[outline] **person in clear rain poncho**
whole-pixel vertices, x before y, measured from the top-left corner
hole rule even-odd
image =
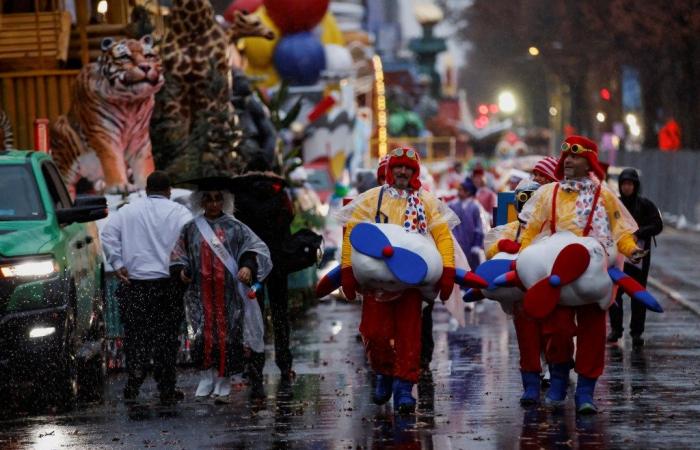
[[[199,398],[213,396],[219,402],[227,402],[231,389],[229,376],[242,370],[245,356],[249,366],[249,375],[251,383],[251,397],[265,397],[262,382],[262,369],[264,365],[264,347],[262,341],[262,319],[257,301],[250,298],[250,285],[261,281],[270,273],[272,266],[269,250],[260,238],[249,228],[233,216],[233,197],[225,188],[227,178],[218,177],[209,179],[195,180],[199,190],[192,194],[191,203],[201,211],[194,219],[185,225],[171,256],[171,266],[181,266],[180,278],[191,285],[185,298],[188,323],[194,335],[194,358],[203,372],[195,396]],[[257,317],[255,321],[249,323],[248,317]]]
[[[395,412],[408,413],[414,410],[416,403],[410,392],[419,377],[421,350],[421,304],[423,300],[421,292],[416,289],[408,289],[398,292],[386,292],[379,290],[369,290],[359,285],[353,271],[352,265],[350,235],[355,226],[361,223],[386,223],[400,226],[407,234],[416,233],[430,238],[441,258],[443,271],[435,287],[443,301],[450,296],[454,287],[455,262],[454,243],[450,230],[459,223],[459,219],[449,207],[421,187],[419,157],[415,150],[403,147],[392,150],[387,161],[385,184],[371,189],[360,195],[336,214],[336,218],[346,227],[342,246],[341,271],[341,284],[347,299],[354,299],[359,289],[363,295],[362,315],[360,330],[370,364],[376,375],[376,388],[373,394],[373,401],[377,404],[386,403],[393,395]]]
[[[540,187],[522,209],[518,219],[527,224],[522,234],[520,252],[531,245],[537,237],[563,231],[569,231],[578,236],[589,236],[596,239],[608,255],[622,254],[633,262],[641,260],[647,253],[638,247],[633,234],[638,226],[624,205],[604,183],[605,173],[599,163],[597,145],[589,139],[581,136],[569,136],[562,145],[562,152],[554,173],[560,181]],[[555,322],[557,332],[547,336],[545,347],[558,349],[551,353],[548,361],[551,375],[551,385],[544,399],[550,406],[560,406],[566,397],[570,369],[574,367],[578,375],[575,398],[577,411],[581,413],[596,413],[597,409],[593,401],[593,393],[597,379],[603,372],[605,360],[606,322],[606,312],[594,303],[582,306],[558,308],[559,317],[549,320]],[[577,335],[575,360],[571,337]]]

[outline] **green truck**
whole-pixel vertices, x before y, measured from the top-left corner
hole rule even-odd
[[[49,154],[30,151],[0,151],[0,374],[0,399],[11,395],[43,400],[60,407],[71,407],[78,397],[93,400],[101,400],[105,379],[105,355],[103,307],[103,293],[104,271],[98,232],[94,221],[107,216],[106,199],[99,196],[78,196],[73,202]]]

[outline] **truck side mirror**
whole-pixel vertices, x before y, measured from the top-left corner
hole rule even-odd
[[[57,210],[56,213],[59,224],[65,225],[77,222],[82,223],[89,222],[101,219],[108,215],[107,199],[103,196],[77,196],[72,207]]]

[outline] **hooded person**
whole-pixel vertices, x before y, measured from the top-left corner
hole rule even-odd
[[[481,208],[475,198],[477,188],[471,179],[467,177],[458,185],[458,198],[450,202],[448,205],[455,213],[460,220],[460,224],[453,229],[453,233],[457,242],[464,252],[467,258],[470,267],[473,271],[480,265],[483,248],[484,234],[484,228],[481,217]]]
[[[419,289],[409,288],[389,296],[380,291],[367,289],[359,285],[353,271],[351,256],[350,236],[355,226],[361,223],[390,223],[402,228],[405,233],[414,233],[431,238],[442,260],[443,270],[436,287],[442,300],[446,300],[453,291],[455,268],[454,245],[450,229],[460,222],[450,208],[421,187],[419,156],[415,150],[407,147],[400,147],[391,151],[388,156],[385,184],[366,191],[338,212],[337,217],[346,228],[342,247],[341,270],[341,284],[346,297],[351,300],[355,298],[357,290],[363,294],[362,315],[360,329],[369,362],[376,376],[376,385],[371,399],[377,404],[385,404],[393,395],[395,412],[409,413],[414,411],[416,402],[411,393],[413,385],[417,382],[420,371],[421,341],[421,308],[423,297]]]
[[[639,228],[625,207],[610,189],[599,180],[605,180],[605,173],[598,161],[598,148],[594,141],[582,136],[568,136],[562,144],[562,152],[554,173],[560,181],[540,187],[523,208],[518,218],[527,223],[521,239],[521,252],[539,236],[567,230],[577,236],[594,238],[608,255],[620,253],[635,262],[641,261],[646,252],[637,246],[633,233]],[[577,412],[585,414],[596,413],[597,409],[593,401],[593,394],[597,379],[603,373],[605,361],[605,345],[606,313],[596,303],[573,307],[558,307],[553,311],[560,316],[549,320],[554,324],[555,332],[545,336],[546,347],[556,349],[546,355],[551,377],[550,387],[545,396],[546,403],[553,407],[561,407],[566,397],[570,370],[573,366],[578,374],[575,398]],[[571,338],[577,335],[576,359]]]
[[[620,173],[618,180],[620,195],[620,199],[635,220],[639,228],[634,234],[638,246],[644,250],[649,251],[639,264],[632,264],[627,261],[624,265],[624,272],[639,282],[642,286],[646,286],[649,271],[651,256],[650,252],[652,239],[663,230],[663,222],[658,209],[652,201],[640,195],[641,188],[639,176],[636,170],[632,168],[627,168]],[[632,338],[634,348],[640,348],[644,342],[641,336],[644,330],[646,314],[646,308],[638,302],[631,302],[630,334]],[[618,290],[615,303],[609,310],[611,331],[607,338],[608,342],[615,342],[622,337],[623,329],[623,305],[622,301],[623,291]]]
[[[199,398],[213,397],[218,402],[227,403],[231,389],[230,375],[242,371],[244,363],[248,361],[252,398],[264,397],[262,382],[262,369],[264,365],[264,344],[262,340],[262,319],[255,328],[246,318],[260,313],[258,303],[250,296],[251,285],[262,282],[272,270],[272,263],[268,247],[251,229],[233,216],[233,197],[229,190],[231,179],[224,177],[212,177],[188,182],[197,185],[197,189],[191,196],[192,207],[198,214],[183,227],[170,259],[171,272],[178,273],[182,281],[190,285],[185,299],[188,324],[194,332],[194,358],[201,371],[201,378],[195,394]]]

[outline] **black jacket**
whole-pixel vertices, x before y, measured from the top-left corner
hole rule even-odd
[[[651,249],[651,242],[655,235],[660,234],[663,228],[663,224],[661,216],[658,209],[654,203],[648,199],[640,195],[641,190],[639,177],[635,169],[629,168],[622,171],[618,179],[621,194],[620,199],[636,221],[639,228],[634,234],[638,240],[638,245],[645,250]],[[650,264],[651,252],[644,258],[640,275],[642,279],[645,283],[647,278]],[[632,181],[635,187],[634,192],[631,196],[625,197],[622,193],[621,185],[626,180]],[[625,264],[625,272],[629,268],[636,269],[631,264]]]
[[[251,228],[255,234],[263,240],[270,250],[273,265],[278,265],[280,261],[282,244],[290,238],[290,225],[294,215],[293,207],[286,188],[286,183],[284,179],[273,174],[251,172],[246,174],[234,177],[235,217]]]

